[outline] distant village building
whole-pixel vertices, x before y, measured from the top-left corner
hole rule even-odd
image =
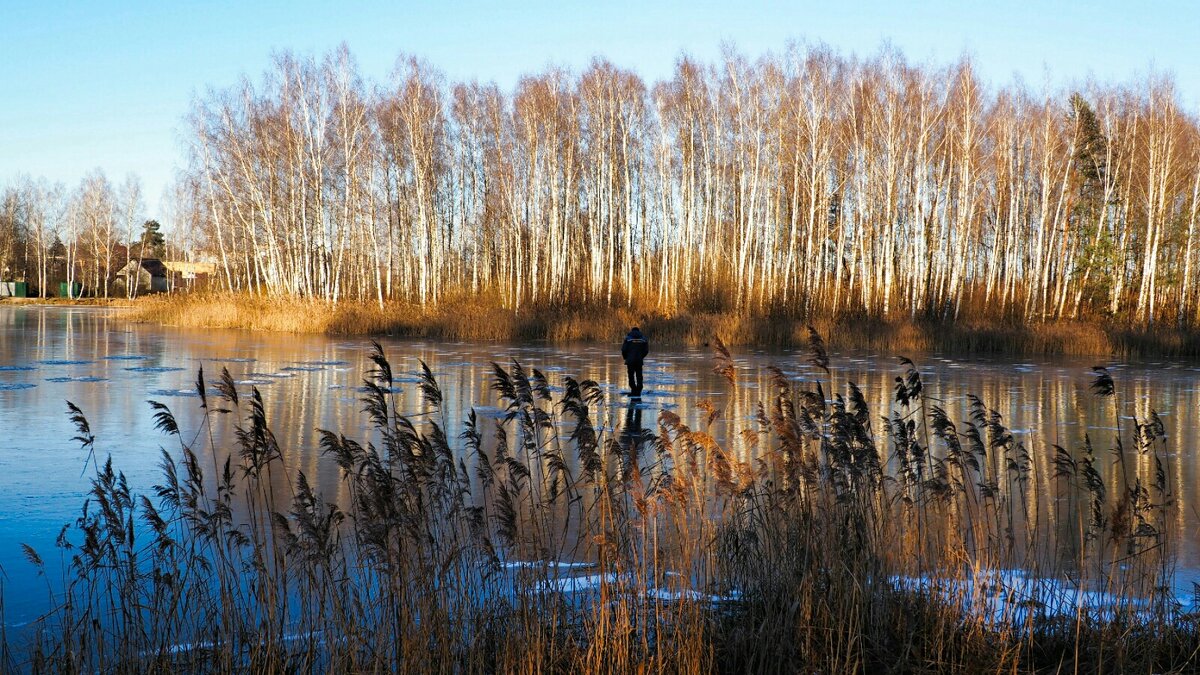
[[[173,290],[179,288],[192,289],[199,283],[202,289],[216,272],[216,264],[212,262],[180,261],[165,261],[163,265],[169,274],[169,287]]]
[[[135,279],[136,287],[139,293],[167,292],[169,288],[167,267],[158,258],[146,258],[139,260],[132,260],[115,275],[119,283],[128,289],[131,277]]]
[[[167,261],[162,263],[168,271],[179,274],[185,280],[192,280],[200,278],[205,275],[210,275],[214,273],[216,268],[215,263],[207,262]]]

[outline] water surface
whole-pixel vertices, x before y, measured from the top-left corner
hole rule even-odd
[[[77,518],[88,488],[88,453],[81,449],[66,413],[66,400],[78,404],[90,421],[100,461],[109,456],[139,494],[149,494],[159,476],[159,447],[178,450],[178,441],[155,431],[147,399],[166,403],[177,414],[186,439],[196,435],[201,414],[195,376],[202,366],[210,383],[227,367],[243,395],[258,386],[289,469],[303,469],[318,489],[335,499],[343,487],[336,465],[320,456],[314,430],[325,427],[358,439],[368,434],[358,400],[364,372],[370,368],[368,340],[161,327],[126,323],[104,309],[23,306],[0,308],[0,566],[4,571],[5,622],[16,626],[34,619],[46,606],[45,586],[21,552],[20,543],[32,544],[55,570],[59,560],[54,542],[63,526]],[[904,372],[892,354],[832,354],[830,376],[809,366],[802,352],[735,351],[737,387],[714,374],[709,349],[652,349],[645,373],[647,396],[635,407],[621,394],[625,372],[619,356],[619,335],[611,345],[512,344],[382,340],[397,379],[397,399],[406,413],[423,411],[416,385],[420,359],[427,362],[443,388],[452,439],[472,406],[483,416],[495,415],[496,395],[489,390],[493,362],[541,369],[556,387],[565,375],[596,380],[610,393],[606,425],[654,425],[658,410],[671,409],[694,428],[703,428],[708,415],[699,405],[706,400],[720,411],[711,430],[745,460],[755,453],[737,432],[753,426],[759,403],[769,395],[768,365],[778,365],[789,377],[810,382],[821,379],[826,392],[843,390],[849,381],[860,385],[877,418],[893,408],[894,378]],[[1118,401],[1098,399],[1087,390],[1094,359],[991,360],[912,354],[922,372],[930,402],[938,402],[956,419],[966,417],[970,392],[998,411],[1046,476],[1052,474],[1050,444],[1078,448],[1086,431],[1103,456],[1117,428],[1156,409],[1167,427],[1171,477],[1180,501],[1173,522],[1179,553],[1178,593],[1188,593],[1200,567],[1199,516],[1200,461],[1194,451],[1200,402],[1200,364],[1183,362],[1104,363],[1115,373]],[[876,443],[886,448],[881,426],[875,423]],[[1110,480],[1115,466],[1105,459]]]

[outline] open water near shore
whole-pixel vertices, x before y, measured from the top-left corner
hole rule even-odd
[[[364,372],[370,368],[368,339],[186,329],[133,324],[117,319],[110,309],[15,306],[0,308],[0,566],[3,572],[4,620],[11,628],[29,623],[48,607],[47,580],[39,579],[19,546],[27,542],[41,554],[55,578],[61,560],[54,543],[62,528],[78,516],[93,472],[66,413],[66,400],[82,408],[91,425],[100,462],[110,455],[138,494],[150,494],[159,479],[160,447],[178,450],[178,441],[156,432],[147,399],[169,405],[188,439],[198,432],[201,412],[195,377],[202,366],[210,384],[226,366],[244,395],[257,386],[265,397],[268,420],[281,445],[289,469],[303,469],[317,489],[334,499],[344,489],[336,465],[318,451],[315,429],[332,429],[355,439],[367,436],[367,423],[358,400]],[[769,396],[767,365],[776,365],[795,380],[821,379],[826,392],[843,391],[848,381],[860,385],[876,419],[893,409],[894,378],[904,373],[894,354],[831,354],[831,377],[807,365],[804,353],[733,350],[740,377],[736,387],[714,373],[709,349],[661,349],[653,348],[645,370],[647,394],[639,404],[622,397],[625,373],[619,354],[620,335],[609,345],[511,344],[381,340],[395,372],[401,409],[414,414],[423,412],[415,376],[423,359],[442,385],[452,440],[472,407],[483,417],[498,415],[495,394],[489,390],[493,362],[537,368],[557,387],[565,376],[598,381],[609,392],[607,426],[655,428],[657,412],[668,408],[694,428],[703,428],[707,413],[698,405],[706,399],[721,411],[713,424],[712,433],[745,460],[755,453],[738,432],[753,426],[759,403]],[[967,418],[968,394],[975,394],[998,411],[1045,474],[1051,475],[1052,443],[1075,449],[1089,433],[1111,481],[1116,470],[1107,451],[1120,423],[1128,432],[1134,420],[1156,410],[1166,426],[1171,481],[1178,500],[1170,523],[1179,561],[1174,591],[1181,598],[1193,595],[1193,582],[1200,579],[1200,363],[1161,361],[1131,363],[1072,359],[1005,360],[910,354],[921,371],[930,402],[938,402],[956,420]],[[1088,391],[1092,365],[1109,366],[1117,383],[1117,401],[1099,399]],[[876,420],[876,443],[887,453],[887,438]]]

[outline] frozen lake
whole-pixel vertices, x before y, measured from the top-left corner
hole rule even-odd
[[[159,448],[179,445],[155,430],[147,399],[170,405],[187,437],[195,433],[200,416],[195,380],[201,365],[210,384],[226,366],[244,394],[257,385],[265,398],[269,424],[279,439],[288,468],[303,469],[317,488],[334,499],[344,486],[332,461],[321,457],[315,438],[318,427],[363,439],[367,426],[358,399],[364,371],[369,370],[369,340],[170,328],[129,324],[100,309],[22,306],[0,308],[0,565],[3,569],[5,623],[15,627],[33,619],[46,607],[46,588],[22,553],[21,543],[29,543],[56,571],[59,559],[54,543],[62,527],[76,518],[88,490],[91,470],[66,414],[66,400],[78,405],[90,420],[100,461],[110,455],[138,494],[150,494],[159,477]],[[1177,362],[1110,363],[1119,394],[1120,414],[1087,390],[1095,360],[989,360],[911,354],[921,370],[930,400],[937,399],[956,421],[968,414],[967,394],[976,394],[999,413],[1048,476],[1052,443],[1075,449],[1089,432],[1107,475],[1116,470],[1108,453],[1117,420],[1127,427],[1154,408],[1165,424],[1178,506],[1173,512],[1173,537],[1179,547],[1177,593],[1188,594],[1200,568],[1197,491],[1200,486],[1200,464],[1193,449],[1200,420],[1200,364]],[[497,402],[490,389],[492,361],[541,369],[556,387],[566,375],[598,381],[610,393],[607,426],[655,428],[657,412],[669,408],[694,428],[702,428],[708,415],[699,405],[706,399],[721,411],[712,426],[712,434],[746,460],[756,451],[738,433],[752,426],[759,405],[769,394],[767,365],[777,365],[793,379],[827,378],[806,364],[804,353],[734,350],[740,378],[736,388],[714,373],[709,349],[653,349],[646,370],[647,397],[633,408],[618,393],[625,383],[617,335],[612,345],[480,344],[382,340],[397,377],[401,407],[419,414],[421,405],[415,383],[420,359],[429,365],[442,387],[451,424],[458,425],[473,406],[486,418]],[[904,372],[892,354],[831,354],[832,391],[854,381],[861,387],[877,419],[893,408],[894,378]],[[1057,532],[1053,509],[1046,509],[1046,532]],[[878,447],[888,448],[881,424],[874,427]],[[456,439],[462,427],[451,426],[448,435]]]

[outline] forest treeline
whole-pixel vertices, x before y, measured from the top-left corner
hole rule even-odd
[[[201,95],[188,119],[189,152],[177,194],[177,229],[192,236],[192,248],[216,261],[220,286],[253,293],[433,305],[456,293],[485,293],[510,310],[575,304],[816,316],[868,315],[886,318],[1107,319],[1142,325],[1166,321],[1190,327],[1200,319],[1196,230],[1200,191],[1200,124],[1183,108],[1169,78],[1150,76],[1133,85],[1092,84],[1078,92],[1034,92],[1018,84],[998,88],[981,81],[969,60],[941,66],[913,64],[893,50],[858,59],[821,47],[795,47],[756,60],[729,49],[713,64],[682,57],[669,78],[652,83],[600,57],[579,73],[552,68],[522,78],[510,93],[493,84],[450,81],[431,64],[403,56],[388,82],[366,81],[345,47],[319,58],[281,54],[263,78]]]

